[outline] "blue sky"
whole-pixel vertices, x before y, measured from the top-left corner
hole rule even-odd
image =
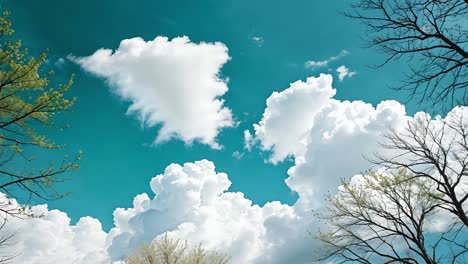
[[[399,80],[407,62],[393,63],[379,69],[370,68],[383,60],[382,55],[363,47],[363,27],[356,21],[343,17],[339,12],[349,8],[346,0],[318,1],[295,0],[291,1],[242,0],[234,1],[195,1],[143,0],[139,1],[101,0],[61,1],[55,0],[28,1],[24,0],[6,1],[1,6],[10,11],[16,35],[33,54],[38,54],[45,49],[49,50],[47,67],[55,70],[57,80],[63,80],[72,73],[77,77],[69,95],[78,99],[72,111],[59,121],[72,125],[64,132],[51,135],[56,141],[67,145],[65,152],[72,153],[83,149],[81,169],[73,174],[72,180],[59,186],[60,190],[73,192],[67,198],[48,202],[49,209],[58,209],[69,215],[72,224],[85,215],[98,218],[106,232],[114,226],[113,211],[118,207],[131,208],[133,198],[140,193],[151,193],[149,182],[155,176],[162,173],[169,164],[191,162],[203,159],[211,160],[216,166],[216,171],[226,173],[232,183],[228,192],[241,192],[255,204],[261,205],[274,200],[292,206],[298,199],[297,190],[286,185],[287,172],[294,164],[299,150],[291,150],[289,158],[282,159],[276,164],[269,162],[273,151],[263,149],[261,143],[250,151],[245,149],[244,130],[256,133],[252,125],[260,123],[266,108],[266,100],[276,91],[284,91],[294,82],[324,73],[333,75],[333,86],[336,90],[335,100],[361,100],[376,106],[382,101],[392,99],[405,103],[406,95],[395,92],[386,86]],[[137,37],[149,41],[163,35],[171,39],[187,35],[193,43],[224,43],[231,59],[220,68],[219,78],[228,79],[228,91],[221,96],[225,107],[232,111],[234,126],[221,129],[215,140],[223,147],[215,149],[198,141],[188,144],[177,138],[153,145],[161,124],[150,127],[142,125],[135,114],[126,114],[131,102],[114,93],[108,80],[77,62],[69,59],[70,55],[76,58],[88,57],[101,48],[116,50],[122,40]],[[334,146],[317,146],[323,155],[354,155],[353,159],[361,159],[359,151],[332,153]],[[342,65],[356,74],[340,80],[336,69]],[[324,61],[336,56],[324,67],[305,67],[307,61]],[[410,103],[405,105],[407,114],[412,115],[418,110],[427,110]],[[349,177],[360,171],[354,171],[337,177]],[[342,162],[354,162],[343,157]],[[294,127],[283,127],[284,132]],[[364,164],[358,170],[365,171]],[[243,156],[236,158],[234,152]]]
[[[350,100],[362,100],[375,104],[386,99],[406,99],[388,88],[385,84],[396,80],[397,67],[387,66],[384,71],[369,68],[383,59],[378,54],[362,48],[362,27],[358,22],[341,16],[338,12],[347,9],[345,1],[316,2],[312,1],[237,1],[229,3],[221,1],[146,1],[130,4],[126,1],[29,1],[3,1],[4,8],[11,10],[16,33],[31,51],[37,53],[49,48],[50,63],[69,55],[86,56],[103,47],[115,49],[123,38],[141,37],[149,41],[157,36],[188,36],[194,42],[223,42],[229,49],[229,54],[232,58],[222,69],[222,75],[230,78],[228,93],[224,96],[226,103],[240,123],[237,127],[223,130],[218,141],[225,147],[221,150],[214,150],[196,143],[190,146],[176,140],[153,147],[146,147],[152,142],[157,129],[142,129],[138,121],[125,114],[127,104],[111,94],[103,81],[83,71],[69,62],[55,70],[61,77],[73,72],[77,76],[70,94],[78,99],[72,113],[65,117],[72,128],[56,137],[56,141],[66,143],[70,150],[82,149],[84,153],[81,168],[63,188],[74,193],[70,197],[49,203],[51,207],[64,210],[75,220],[84,215],[98,217],[108,229],[112,223],[112,212],[117,206],[128,207],[134,194],[148,191],[148,181],[170,163],[181,163],[205,158],[215,162],[219,170],[228,173],[233,182],[231,190],[244,192],[254,202],[261,204],[274,199],[290,204],[297,198],[284,183],[289,162],[273,165],[264,163],[266,153],[246,153],[240,161],[231,156],[234,151],[243,151],[243,131],[261,118],[267,97],[274,91],[282,90],[294,81],[318,74],[319,70],[306,69],[303,64],[309,60],[323,61],[345,50],[351,54],[331,64],[332,69],[344,64],[359,74],[334,85],[338,92],[336,98]],[[262,46],[255,43],[254,37],[263,38]]]

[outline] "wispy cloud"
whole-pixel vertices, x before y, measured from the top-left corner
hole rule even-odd
[[[256,144],[256,140],[254,136],[251,134],[249,130],[245,130],[244,133],[244,140],[245,144],[244,147],[246,150],[251,151],[253,146]]]
[[[232,158],[233,157],[238,160],[239,160],[243,157],[245,153],[243,152],[238,151],[234,151],[232,154]]]
[[[334,56],[331,57],[325,60],[320,61],[316,61],[310,60],[305,62],[305,67],[311,69],[319,68],[320,67],[324,67],[328,66],[331,62],[339,60],[341,58],[350,54],[347,50],[342,50],[338,55]]]
[[[60,58],[55,62],[55,66],[59,68],[63,67],[65,65],[66,61],[64,58]]]
[[[264,38],[260,36],[253,36],[255,37],[251,37],[253,38],[251,39],[254,44],[259,47],[263,45],[264,43]]]
[[[357,73],[358,72],[352,71],[344,65],[340,65],[336,70],[337,73],[338,71],[338,77],[340,81],[344,81],[342,80],[347,77],[351,77]]]

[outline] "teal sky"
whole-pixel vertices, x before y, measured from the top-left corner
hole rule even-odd
[[[273,92],[287,89],[289,83],[326,72],[327,68],[314,71],[303,66],[307,60],[324,60],[347,50],[351,54],[329,64],[333,71],[342,64],[355,71],[356,75],[341,82],[336,80],[333,85],[337,90],[336,98],[342,100],[362,100],[375,105],[383,100],[394,99],[403,102],[406,97],[390,89],[385,85],[398,80],[405,63],[388,65],[382,70],[368,67],[382,61],[383,57],[374,51],[363,47],[362,37],[363,27],[356,21],[344,17],[338,13],[349,7],[346,0],[319,1],[295,0],[289,1],[243,0],[233,1],[205,0],[201,1],[149,0],[133,1],[111,0],[92,0],[70,1],[48,0],[35,1],[19,0],[10,1],[4,0],[1,6],[10,11],[16,35],[33,54],[49,49],[48,66],[56,70],[58,80],[62,80],[72,73],[76,74],[75,83],[68,95],[77,97],[77,103],[62,121],[71,125],[70,129],[52,137],[58,142],[68,144],[65,152],[72,153],[82,148],[83,156],[80,170],[74,174],[72,180],[59,186],[60,190],[71,191],[71,195],[63,199],[49,202],[49,206],[65,212],[75,221],[86,215],[98,218],[106,230],[112,227],[112,212],[117,207],[130,207],[135,194],[150,192],[148,183],[152,177],[162,172],[169,163],[181,163],[204,159],[214,161],[217,171],[227,173],[232,183],[230,191],[240,191],[255,203],[262,205],[266,202],[276,200],[292,205],[298,197],[285,185],[286,171],[294,162],[288,161],[275,165],[265,162],[269,154],[258,151],[246,152],[244,148],[243,131],[259,121],[265,109],[265,101]],[[231,59],[222,69],[222,77],[229,77],[229,91],[223,96],[226,106],[232,109],[235,120],[240,122],[237,127],[223,129],[216,139],[224,147],[219,151],[198,143],[186,146],[181,140],[174,140],[150,147],[158,128],[143,128],[135,117],[126,115],[128,104],[110,92],[104,80],[83,71],[80,67],[69,61],[57,67],[56,62],[67,55],[88,56],[100,48],[117,48],[121,40],[134,37],[151,40],[158,36],[176,37],[186,35],[194,42],[222,42],[228,47]],[[408,114],[413,114],[418,108],[414,105],[406,105]],[[238,160],[231,155],[236,151],[245,152],[244,156]],[[252,40],[260,36],[264,41],[260,46]]]

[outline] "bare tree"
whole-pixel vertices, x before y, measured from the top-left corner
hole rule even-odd
[[[149,245],[148,244],[144,244],[131,255],[126,260],[128,264],[227,264],[230,259],[226,255],[207,250],[200,245],[194,248],[190,249],[186,241],[182,241],[178,239],[172,239],[168,237],[166,232],[162,238]]]
[[[5,264],[13,263],[13,260],[21,253],[20,251],[16,252],[12,252],[11,247],[12,249],[17,242],[14,238],[16,234],[16,231],[8,231],[6,232],[3,230],[8,220],[8,216],[14,215],[14,214],[11,210],[5,217],[1,219],[0,230],[2,230],[1,234],[0,235],[0,263]],[[24,217],[24,214],[20,213],[19,217]],[[6,253],[2,252],[4,251],[8,252]]]
[[[468,179],[468,112],[466,107],[456,107],[443,119],[438,117],[433,120],[429,115],[420,113],[401,127],[391,128],[384,134],[380,144],[384,149],[368,159],[379,168],[379,173],[371,172],[365,176],[354,176],[351,181],[344,181],[337,196],[328,196],[328,207],[317,215],[327,223],[328,230],[316,235],[324,244],[320,261],[334,261],[340,263],[354,262],[361,263],[466,263],[468,259],[468,223],[467,219]]]
[[[468,40],[468,0],[359,0],[358,3],[352,4],[353,12],[344,12],[346,16],[361,20],[367,28],[366,41],[368,45],[387,55],[386,61],[377,67],[382,66],[390,61],[404,58],[414,62],[409,64],[410,70],[406,74],[406,79],[396,89],[409,91],[410,99],[417,99],[420,105],[428,100],[435,104],[443,103],[451,105],[455,103],[468,104],[468,78],[467,74],[468,58],[467,44]]]
[[[462,109],[458,107],[459,111],[452,114],[444,120],[436,121],[431,121],[429,116],[415,118],[413,121],[409,121],[402,131],[390,128],[388,133],[384,134],[384,139],[381,143],[382,147],[395,154],[390,155],[376,154],[374,158],[370,159],[373,163],[391,170],[405,170],[411,173],[413,178],[424,178],[433,182],[435,189],[433,193],[433,198],[439,201],[439,207],[455,215],[468,228],[467,206],[466,202],[468,197],[468,117],[462,113]]]
[[[317,260],[321,262],[330,261],[334,263],[406,263],[410,264],[425,263],[429,264],[442,263],[467,263],[467,242],[463,233],[463,227],[440,214],[446,212],[439,208],[440,200],[434,199],[431,193],[433,187],[431,182],[424,179],[411,177],[402,170],[400,175],[390,175],[372,172],[365,176],[355,176],[351,182],[344,182],[337,196],[328,196],[329,205],[324,213],[318,214],[319,218],[325,221],[329,229],[325,232],[320,232],[316,237],[323,242],[323,246],[320,250],[320,256]],[[431,233],[429,225],[434,218],[442,218],[447,222],[444,232]]]

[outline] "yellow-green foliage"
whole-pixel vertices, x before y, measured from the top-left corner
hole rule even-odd
[[[189,248],[188,244],[180,240],[171,239],[165,234],[163,238],[150,244],[144,244],[125,260],[127,264],[227,264],[229,260],[227,256],[219,253],[207,250],[200,245],[194,248]]]
[[[49,86],[51,82],[49,78],[53,76],[53,71],[43,75],[41,67],[47,57],[45,52],[38,58],[34,58],[28,54],[28,50],[22,47],[21,40],[13,40],[13,31],[11,27],[11,23],[8,18],[10,12],[4,12],[0,19],[0,191],[6,192],[11,195],[16,190],[21,190],[45,198],[57,198],[58,193],[54,191],[50,192],[53,183],[61,180],[57,176],[69,170],[77,170],[81,152],[71,162],[65,157],[60,164],[52,164],[45,168],[39,168],[31,165],[32,160],[38,158],[29,153],[34,148],[42,149],[39,153],[46,150],[63,148],[63,145],[57,145],[47,136],[40,133],[45,128],[62,130],[54,124],[55,116],[71,107],[76,99],[69,99],[64,97],[64,93],[69,89],[73,82],[73,76],[64,84],[55,88]],[[38,151],[34,150],[37,156]]]

